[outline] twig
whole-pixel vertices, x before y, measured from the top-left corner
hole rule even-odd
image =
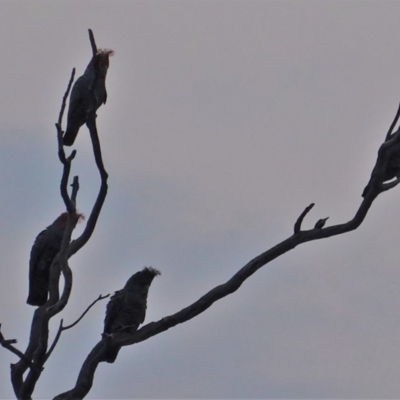
[[[108,294],[104,296],[100,295],[99,296],[96,300],[92,302],[78,319],[73,323],[67,326],[62,327],[62,331],[67,330],[73,327],[81,321],[82,319],[90,309],[93,306],[99,301],[107,298],[111,295],[109,294]]]
[[[305,209],[298,218],[294,226],[294,234],[298,234],[301,230],[301,226],[303,221],[305,217],[312,208],[314,207],[315,203],[311,203],[310,205],[305,208]]]
[[[66,101],[67,99],[73,83],[75,74],[75,68],[73,68],[70,79],[68,84],[67,89],[63,97],[62,102],[61,108],[59,114],[58,122],[55,124],[57,132],[58,152],[59,158],[61,162],[64,166],[73,160],[76,154],[76,150],[72,151],[71,155],[66,159],[62,138],[63,134],[62,125],[62,120],[66,105]]]
[[[75,68],[73,68],[72,71],[70,79],[68,84],[67,89],[64,95],[62,100],[62,104],[59,115],[58,121],[57,123],[61,130],[62,122],[62,120],[66,105],[66,102],[74,80],[75,72]]]
[[[93,56],[96,56],[97,52],[97,48],[94,37],[93,32],[91,29],[88,29],[90,42],[91,44]]]
[[[73,323],[67,326],[63,326],[63,319],[61,319],[59,327],[56,335],[54,340],[47,353],[46,354],[46,360],[48,359],[55,348],[60,338],[63,331],[70,329],[79,323],[82,319],[87,313],[90,309],[92,307],[99,301],[107,298],[111,295],[109,294],[108,294],[104,296],[100,295],[99,296],[96,300],[92,302],[78,319]]]
[[[60,185],[61,196],[68,211],[71,212],[76,207],[74,206],[75,202],[71,202],[71,199],[68,194],[67,188],[71,166],[71,161],[75,158],[76,154],[76,150],[72,151],[69,157],[66,157],[65,153],[62,139],[63,133],[61,124],[63,115],[66,105],[66,100],[69,94],[74,78],[75,72],[75,68],[73,68],[66,92],[65,93],[63,98],[60,112],[58,121],[56,124],[57,134],[58,150],[58,154],[60,161],[63,165],[63,172]],[[74,184],[77,179],[76,176],[74,179]],[[79,187],[79,184],[76,186]]]
[[[322,229],[324,226],[326,222],[329,218],[330,217],[325,217],[327,218],[320,219],[317,221],[314,227],[314,229]]]
[[[74,210],[68,210],[69,212],[76,211],[75,206],[76,208],[76,200],[77,194],[79,190],[79,180],[78,176],[74,176],[73,181],[72,185],[71,183],[72,190],[71,197],[71,201],[74,206]]]
[[[75,206],[70,197],[67,189],[69,178],[71,167],[71,160],[75,157],[76,153],[76,149],[75,151],[74,149],[70,156],[64,164],[63,162],[63,171],[61,180],[60,185],[60,192],[66,208],[70,214],[75,208]],[[75,176],[74,181],[79,177]]]
[[[1,331],[0,329],[0,331],[0,345],[8,350],[14,354],[22,360],[31,368],[35,369],[39,368],[38,366],[33,364],[29,358],[25,356],[26,355],[12,345],[13,344],[17,343],[17,339],[5,339]],[[0,323],[0,328],[1,330],[1,325]]]
[[[59,327],[57,333],[53,342],[46,354],[45,357],[46,362],[47,360],[50,356],[55,348],[58,342],[62,332],[62,327],[63,319],[61,319]]]

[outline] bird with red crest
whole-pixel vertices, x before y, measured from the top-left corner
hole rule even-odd
[[[47,301],[49,289],[49,282],[50,268],[53,260],[60,250],[64,234],[68,220],[68,212],[64,212],[50,225],[38,235],[31,250],[29,268],[29,293],[27,303],[34,306],[41,306]],[[84,219],[83,214],[76,214],[74,224],[74,228],[79,221]]]

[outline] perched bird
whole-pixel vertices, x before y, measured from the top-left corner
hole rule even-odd
[[[111,50],[105,49],[103,50],[99,49],[97,54],[93,56],[84,73],[75,83],[72,89],[69,103],[69,107],[67,121],[67,127],[63,139],[64,146],[71,146],[74,142],[81,126],[87,122],[87,113],[90,107],[94,107],[95,112],[102,104],[105,104],[107,99],[107,93],[105,84],[107,72],[109,65],[109,57],[115,53]]]
[[[64,212],[50,225],[38,235],[31,250],[29,272],[29,293],[27,303],[34,306],[42,306],[47,300],[49,287],[49,281],[50,267],[54,258],[60,250],[64,233],[68,219],[68,213]],[[77,214],[75,224],[81,219],[83,219],[83,214]]]
[[[104,324],[104,336],[106,337],[121,331],[131,333],[135,333],[139,326],[144,322],[147,305],[147,299],[149,288],[155,276],[160,275],[159,270],[146,266],[143,270],[136,273],[128,280],[123,289],[116,292],[111,298],[107,306]],[[108,344],[104,360],[109,363],[113,363],[116,359],[120,348],[112,345]]]
[[[381,183],[389,181],[397,177],[400,177],[400,142],[397,141],[387,148],[381,147],[378,152],[378,156],[375,167],[372,172],[370,181],[364,189],[362,194],[362,198],[366,196],[372,187],[374,181]],[[399,131],[394,134],[400,134]]]

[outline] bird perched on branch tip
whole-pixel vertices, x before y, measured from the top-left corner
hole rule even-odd
[[[71,146],[74,142],[77,136],[80,127],[86,123],[88,112],[97,110],[101,105],[106,103],[107,98],[107,94],[105,82],[109,64],[109,57],[114,54],[113,50],[105,49],[99,49],[97,53],[91,60],[82,76],[78,78],[73,87],[71,92],[67,120],[67,127],[63,139],[64,146]]]

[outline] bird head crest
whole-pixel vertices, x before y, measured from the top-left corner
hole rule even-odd
[[[133,285],[137,285],[137,284],[145,286],[149,286],[156,275],[161,275],[161,273],[157,269],[150,267],[146,267],[142,270],[138,272],[137,272],[130,277],[125,286],[126,287],[130,287]]]
[[[67,212],[63,212],[57,219],[55,222],[60,226],[64,228],[65,228],[68,220],[68,217],[69,213]],[[80,213],[76,213],[75,218],[75,222],[74,226],[76,226],[76,224],[85,219],[85,218],[84,214]]]
[[[97,55],[101,55],[109,57],[109,56],[113,56],[115,54],[114,50],[110,49],[98,49],[97,51]]]
[[[161,275],[161,272],[155,268],[151,267],[144,267],[142,271],[142,272],[146,272],[146,273],[154,275],[154,277],[158,275]]]

